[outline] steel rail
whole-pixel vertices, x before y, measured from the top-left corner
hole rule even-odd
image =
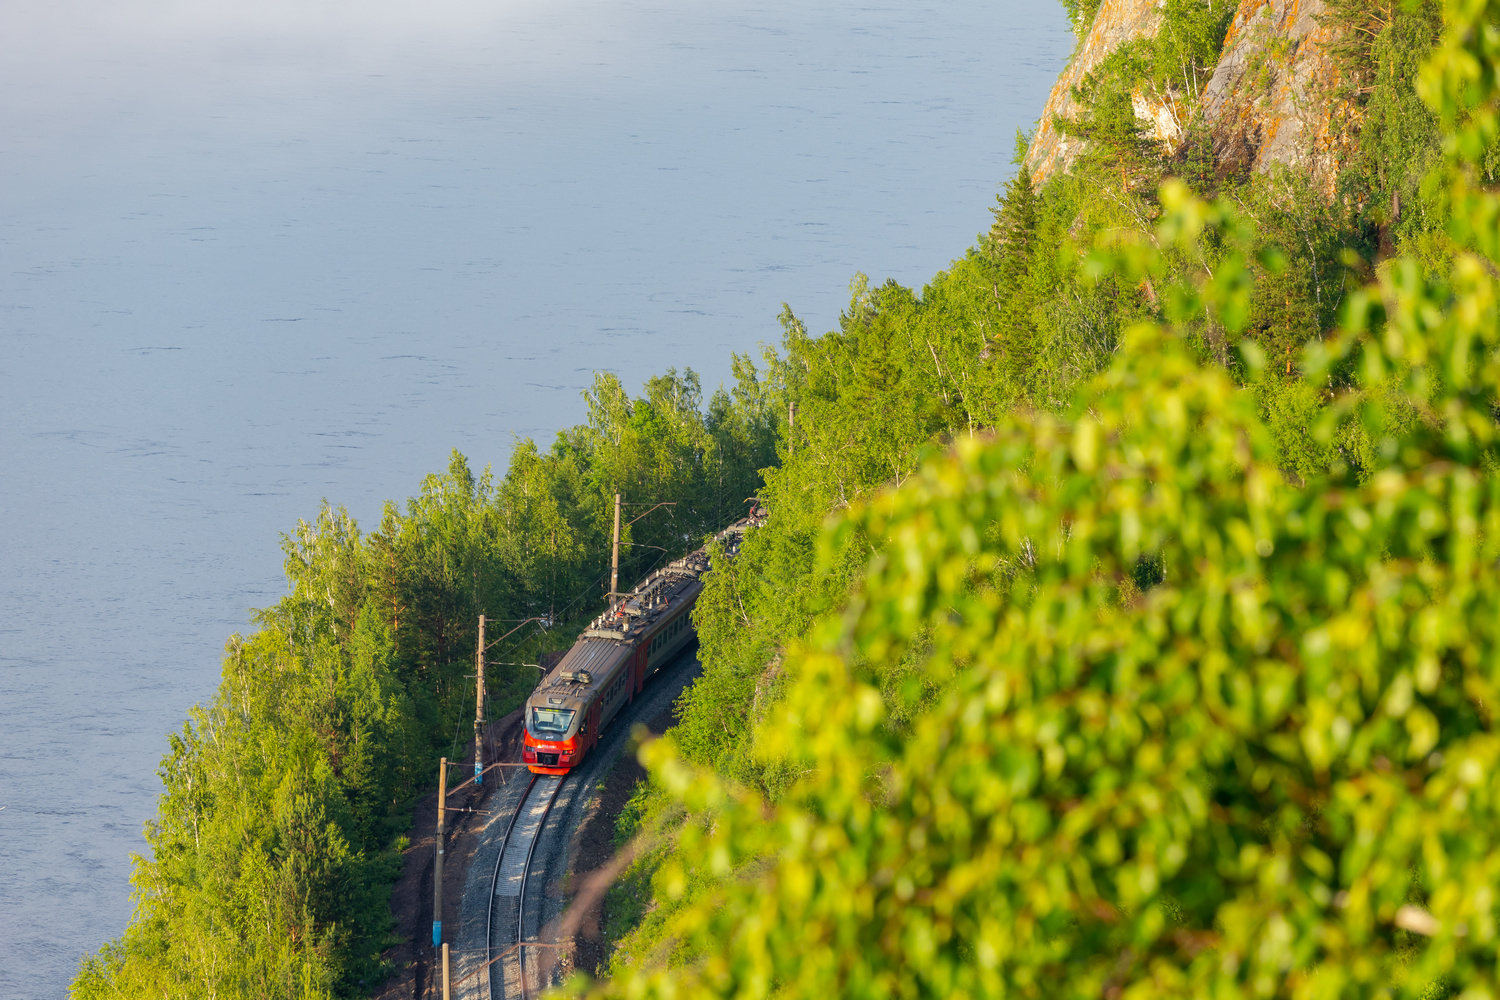
[[[493,946],[493,911],[500,867],[509,839],[524,806],[536,782],[537,775],[532,773],[529,782],[506,827],[496,858],[487,908],[485,956],[485,969],[491,967],[498,957],[492,956]],[[489,992],[492,1000],[494,995],[492,980]]]
[[[524,907],[527,882],[536,845],[543,835],[548,817],[558,791],[562,785],[565,775],[558,775],[558,781],[553,786],[544,811],[527,851],[526,865],[523,869],[519,890],[517,910],[517,962],[519,975],[520,995],[519,1000],[526,1000],[527,992],[525,966],[525,953],[522,946],[525,942],[524,921]]]

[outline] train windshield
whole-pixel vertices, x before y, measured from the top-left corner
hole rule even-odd
[[[532,734],[565,734],[568,730],[576,713],[575,710],[543,708],[534,707],[532,714]]]

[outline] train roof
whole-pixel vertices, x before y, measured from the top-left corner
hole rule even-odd
[[[707,545],[651,573],[630,592],[621,596],[581,634],[584,638],[615,639],[633,642],[642,634],[650,631],[653,623],[667,616],[686,599],[697,595],[702,590],[701,575],[711,567]],[[764,515],[756,515],[737,522],[713,536],[729,557],[737,555],[746,530],[763,523]]]
[[[606,612],[594,620],[556,666],[543,679],[528,699],[528,703],[578,709],[613,673],[617,666],[629,658],[644,636],[702,590],[701,575],[711,567],[707,545],[651,573],[630,592],[619,597]],[[738,553],[745,531],[764,522],[764,514],[759,512],[734,524],[712,537],[731,558]]]
[[[564,656],[554,669],[546,675],[530,697],[535,703],[577,708],[574,700],[584,700],[603,684],[619,665],[630,658],[635,646],[627,642],[581,638]],[[587,683],[578,679],[581,674],[589,676]]]

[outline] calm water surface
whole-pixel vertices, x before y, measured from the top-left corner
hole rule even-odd
[[[617,371],[631,388],[670,365],[694,367],[710,388],[728,375],[730,352],[777,340],[779,303],[787,300],[815,331],[832,326],[855,271],[919,285],[972,242],[1009,167],[1015,129],[1031,125],[1071,43],[1059,4],[1046,1],[639,3],[630,1],[211,0],[0,0],[0,997],[62,997],[80,955],[119,933],[129,917],[129,858],[154,807],[164,735],[215,688],[223,639],[283,592],[277,536],[329,497],[371,524],[383,499],[405,497],[456,448],[500,469],[518,435],[544,437],[584,416],[579,394],[598,368]]]

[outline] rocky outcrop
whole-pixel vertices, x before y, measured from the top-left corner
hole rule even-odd
[[[1149,95],[1138,88],[1132,92],[1132,105],[1137,119],[1150,124],[1148,134],[1160,142],[1167,153],[1175,152],[1181,145],[1186,133],[1183,101],[1180,92],[1173,90],[1164,95],[1155,93]]]
[[[1333,99],[1339,72],[1330,50],[1333,28],[1326,24],[1324,0],[1242,0],[1225,38],[1221,57],[1203,95],[1203,113],[1212,133],[1216,159],[1225,168],[1264,172],[1277,163],[1308,173],[1325,195],[1331,196],[1341,163],[1353,138],[1353,104]]]
[[[1333,28],[1324,23],[1325,0],[1242,0],[1227,33],[1221,56],[1198,104],[1211,131],[1216,158],[1223,170],[1264,172],[1279,163],[1305,173],[1329,197],[1357,125],[1353,104],[1333,99],[1339,73],[1329,45]],[[1052,89],[1024,163],[1037,184],[1072,167],[1083,144],[1058,132],[1054,120],[1075,118],[1080,109],[1072,91],[1113,52],[1129,41],[1154,37],[1162,22],[1161,0],[1104,0],[1072,61]],[[1133,95],[1135,113],[1170,153],[1180,146],[1194,103],[1179,93],[1149,94],[1137,90]]]
[[[1063,136],[1053,125],[1056,118],[1073,119],[1079,110],[1072,91],[1112,53],[1123,44],[1136,39],[1153,37],[1161,24],[1163,0],[1104,0],[1069,65],[1055,84],[1043,109],[1041,118],[1024,163],[1032,172],[1034,182],[1039,184],[1056,172],[1067,172],[1080,152],[1081,142]]]

